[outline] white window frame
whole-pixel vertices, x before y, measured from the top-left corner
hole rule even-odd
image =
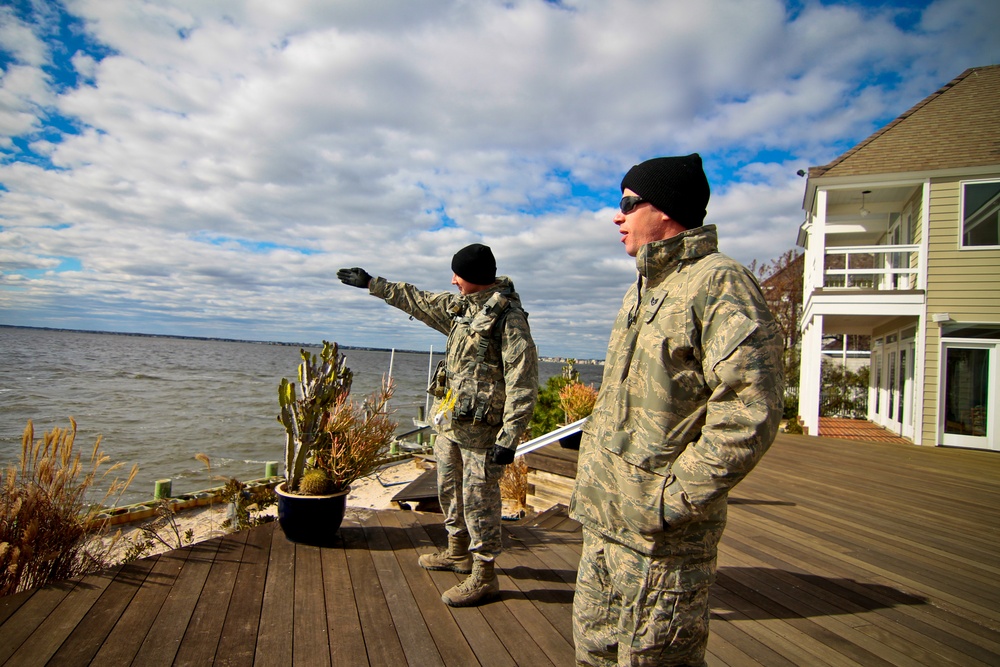
[[[1000,186],[1000,179],[994,178],[983,179],[960,181],[960,196],[958,228],[958,246],[960,250],[993,250],[1000,249],[1000,244],[996,245],[965,245],[964,241],[965,237],[965,224],[966,220],[965,209],[966,186],[970,185],[996,183]]]
[[[997,379],[997,365],[1000,361],[1000,342],[988,339],[942,338],[940,344],[939,372],[938,441],[940,445],[963,447],[996,451],[1000,449],[1000,443],[996,443],[998,431],[996,420],[1000,411],[1000,383]],[[968,436],[945,433],[945,414],[947,363],[947,352],[948,348],[971,349],[981,349],[989,352],[988,391],[987,419],[988,429],[986,436]]]

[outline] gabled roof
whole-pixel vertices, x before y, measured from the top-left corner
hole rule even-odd
[[[827,165],[809,168],[809,178],[928,171],[979,166],[1000,165],[1000,65],[970,68],[887,125]]]

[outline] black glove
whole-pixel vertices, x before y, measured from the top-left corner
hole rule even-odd
[[[372,276],[363,269],[358,267],[354,267],[349,269],[345,268],[338,270],[337,277],[345,284],[360,288],[368,288],[371,280]]]
[[[494,445],[491,456],[493,463],[500,465],[507,465],[513,462],[515,457],[515,450],[510,448],[503,447],[499,445]]]

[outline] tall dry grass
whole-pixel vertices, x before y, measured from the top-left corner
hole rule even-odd
[[[77,425],[71,417],[69,429],[55,428],[36,441],[33,424],[29,420],[22,437],[20,462],[0,472],[0,597],[52,582],[88,573],[109,565],[109,547],[95,539],[89,528],[100,511],[112,498],[116,502],[138,472],[135,465],[125,480],[114,479],[101,500],[96,503],[87,502],[87,494],[96,483],[121,467],[119,463],[111,465],[102,472],[110,459],[99,450],[101,438],[97,438],[89,458],[85,460],[74,449]]]
[[[518,456],[512,463],[504,467],[504,471],[500,481],[501,497],[511,502],[512,506],[521,509],[525,508],[528,486],[527,478],[528,468],[523,456]]]

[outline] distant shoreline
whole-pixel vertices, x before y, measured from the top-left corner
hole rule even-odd
[[[94,334],[152,338],[163,338],[187,340],[194,340],[280,346],[320,348],[323,344],[321,343],[266,341],[217,337],[198,336],[174,334],[155,334],[136,332],[124,332],[32,326],[0,324],[0,328],[6,328],[45,331]],[[391,352],[391,349],[384,348],[342,345],[338,344],[339,349],[350,350],[375,351]],[[427,353],[425,351],[396,349],[397,352]]]
[[[170,334],[155,334],[135,332],[123,332],[32,326],[0,324],[0,328],[108,335],[153,338],[164,338],[186,340],[193,340],[293,347],[303,347],[316,348],[323,347],[321,343],[266,341],[216,337],[212,337]],[[341,345],[337,344],[341,350],[350,350],[411,353],[416,354],[427,354],[425,350],[396,349],[372,347]],[[572,358],[576,364],[585,364],[604,365],[604,359],[580,359],[569,357],[539,357],[540,361],[556,363],[565,363]]]

